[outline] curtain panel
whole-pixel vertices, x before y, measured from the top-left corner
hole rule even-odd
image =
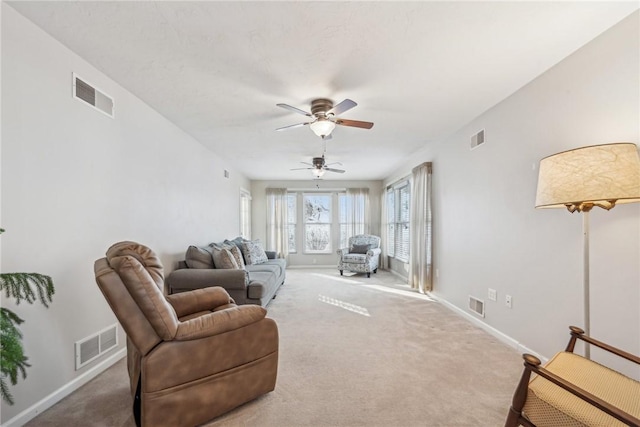
[[[268,250],[275,251],[278,258],[288,258],[288,239],[287,192],[287,188],[266,188],[267,208],[267,239],[266,246]]]
[[[409,279],[409,285],[420,292],[424,293],[432,290],[432,195],[432,162],[426,162],[412,169],[412,178],[413,184],[411,198],[411,206],[410,227],[412,236],[410,246]]]
[[[388,251],[388,223],[387,200],[387,188],[383,187],[380,194],[381,212],[380,217],[381,221],[381,225],[380,234],[381,240],[380,249],[381,247],[380,263],[379,268],[386,270],[389,268]]]
[[[369,188],[349,188],[346,190],[347,202],[347,206],[351,207],[350,211],[347,212],[347,226],[349,231],[348,235],[351,236],[361,234],[369,234],[370,225]]]

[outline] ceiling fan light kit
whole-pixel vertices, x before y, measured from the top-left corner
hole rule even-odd
[[[327,119],[318,119],[318,120],[310,124],[311,130],[318,136],[324,139],[325,137],[329,136],[334,129],[336,125],[334,122]]]

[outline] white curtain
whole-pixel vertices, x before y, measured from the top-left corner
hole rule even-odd
[[[361,234],[368,234],[370,229],[369,194],[369,188],[349,188],[346,190],[347,202],[347,206],[351,207],[350,212],[347,212],[347,226],[350,236]]]
[[[424,293],[432,290],[432,212],[431,199],[432,163],[428,162],[415,167],[412,171],[413,187],[412,185],[410,225],[411,235],[409,286]]]
[[[381,225],[380,233],[381,241],[381,250],[380,263],[379,267],[385,270],[389,268],[388,251],[387,244],[388,246],[388,238],[387,234],[388,230],[388,224],[387,201],[387,188],[382,187],[380,195],[381,205],[380,221]]]
[[[278,258],[288,258],[288,239],[287,196],[287,190],[284,188],[266,188],[267,208],[267,243],[266,241],[267,250],[275,251]]]

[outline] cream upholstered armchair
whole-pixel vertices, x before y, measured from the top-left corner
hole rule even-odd
[[[338,266],[341,276],[344,270],[361,273],[367,273],[367,277],[370,277],[371,272],[377,273],[379,258],[381,252],[380,245],[380,237],[372,235],[356,235],[349,238],[348,247],[336,250],[339,257]]]
[[[256,305],[237,306],[222,287],[212,287],[166,296],[162,292],[164,285],[163,270],[160,261],[148,247],[132,242],[120,242],[109,248],[105,258],[98,259],[94,264],[95,277],[99,287],[127,335],[127,358],[135,421],[138,426],[193,426],[202,424],[275,388],[278,360],[278,331],[274,320],[265,317],[266,309]]]
[[[513,397],[513,402],[508,414],[505,427],[525,426],[530,427],[549,427],[572,426],[588,427],[640,426],[640,381],[632,379],[612,369],[574,353],[574,348],[577,340],[581,340],[629,361],[640,365],[640,357],[621,350],[585,335],[583,330],[571,325],[571,338],[565,351],[557,353],[544,367],[538,358],[529,354],[524,354],[524,371]],[[530,380],[531,373],[536,373],[535,379]]]

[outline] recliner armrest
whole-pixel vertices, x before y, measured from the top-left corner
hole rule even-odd
[[[171,304],[179,318],[188,315],[203,311],[212,311],[216,308],[234,303],[233,300],[225,289],[221,287],[207,287],[209,288],[198,289],[188,292],[178,293],[166,296],[167,301]]]
[[[237,329],[262,320],[266,315],[266,311],[263,307],[256,305],[243,305],[207,314],[179,323],[176,335],[174,339],[179,341],[192,340],[220,334]]]

